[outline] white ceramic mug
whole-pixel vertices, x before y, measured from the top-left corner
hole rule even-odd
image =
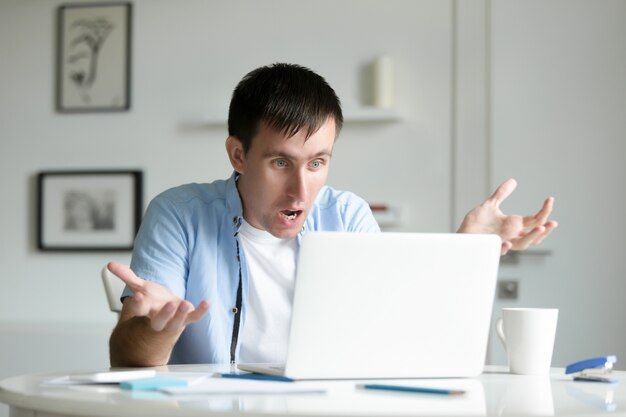
[[[515,374],[532,375],[547,375],[550,369],[558,316],[558,309],[528,308],[503,308],[502,317],[497,322],[496,327],[497,333],[505,348],[507,354],[510,371]]]

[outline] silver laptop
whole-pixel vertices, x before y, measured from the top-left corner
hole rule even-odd
[[[313,232],[303,236],[299,256],[286,364],[238,364],[241,370],[300,379],[409,378],[469,377],[481,374],[484,365],[500,255],[501,240],[497,235],[453,234],[380,233],[371,234],[327,232]]]

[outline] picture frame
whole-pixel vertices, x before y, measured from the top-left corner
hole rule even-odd
[[[139,228],[143,209],[142,204],[143,174],[137,170],[108,170],[94,171],[46,171],[38,173],[38,248],[42,251],[130,251],[133,247],[135,236]]]
[[[117,3],[89,3],[61,5],[58,9],[57,22],[57,107],[58,112],[84,112],[125,111],[130,108],[130,72],[132,5],[126,1]]]

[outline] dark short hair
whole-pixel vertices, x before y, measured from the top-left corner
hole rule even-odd
[[[325,79],[308,68],[293,64],[277,63],[272,65],[260,67],[250,72],[242,79],[234,90],[229,109],[228,126],[229,135],[236,137],[241,141],[245,152],[249,150],[252,139],[257,133],[262,122],[290,137],[294,135],[302,129],[306,129],[306,139],[314,134],[330,117],[334,118],[337,136],[343,124],[343,118],[340,101],[335,92],[325,80]]]

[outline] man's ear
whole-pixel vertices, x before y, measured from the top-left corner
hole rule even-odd
[[[245,173],[244,172],[245,153],[244,150],[243,145],[237,137],[233,136],[229,136],[226,140],[226,149],[232,166],[235,171],[241,174]]]

